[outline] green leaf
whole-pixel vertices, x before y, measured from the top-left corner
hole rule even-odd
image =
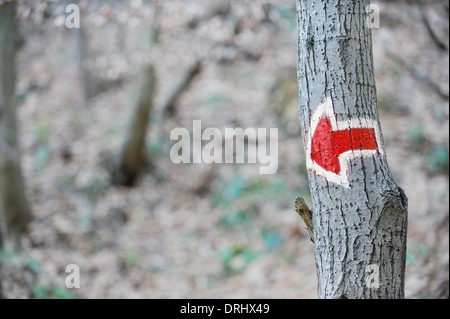
[[[414,143],[423,143],[425,140],[425,131],[423,126],[422,125],[414,124],[409,127],[407,132],[407,136],[410,141]]]
[[[281,19],[280,23],[282,27],[286,29],[289,32],[294,32],[296,29],[297,24],[295,7],[286,5],[281,5],[277,7],[277,10],[279,14]]]
[[[34,298],[39,299],[49,299],[48,293],[47,291],[47,287],[43,285],[37,285],[33,290],[33,292]]]
[[[52,293],[56,299],[76,299],[76,297],[67,290],[63,288],[59,287],[53,287],[52,289]]]
[[[51,133],[51,129],[49,125],[45,124],[41,124],[37,129],[36,128],[34,133],[37,140],[41,142],[46,141],[49,136]]]
[[[234,200],[240,197],[245,189],[245,185],[244,180],[240,174],[236,174],[232,180],[227,184],[224,190],[224,198],[229,202]]]
[[[38,273],[41,268],[41,266],[39,262],[37,260],[30,258],[28,261],[28,267],[32,272],[37,273]]]
[[[247,264],[254,260],[258,258],[260,254],[249,250],[244,250],[242,253],[242,254],[244,257]]]
[[[292,253],[286,253],[283,255],[283,259],[286,263],[291,264],[293,263],[294,259],[294,254]]]
[[[228,273],[235,273],[244,270],[248,264],[259,257],[258,253],[244,247],[240,245],[234,245],[232,248],[220,251],[219,254],[221,261],[224,263],[225,269]]]
[[[236,174],[232,179],[224,183],[225,184],[222,188],[219,193],[211,194],[210,200],[213,207],[223,206],[227,206],[242,195],[245,188],[245,182],[240,174]]]
[[[250,222],[253,218],[253,214],[249,213],[246,213],[239,211],[228,212],[224,217],[223,216],[219,223],[220,224],[227,227],[231,227],[250,223]]]
[[[283,237],[276,232],[272,231],[265,227],[264,226],[261,230],[261,236],[263,239],[265,243],[267,250],[271,251],[275,249],[280,246],[283,241]]]
[[[220,106],[225,104],[230,103],[230,99],[224,95],[219,93],[214,93],[205,97],[203,103],[206,105],[215,107],[216,106]]]
[[[47,148],[43,145],[39,145],[36,150],[35,156],[37,165],[37,168],[41,171],[45,169],[48,163],[49,153]]]
[[[219,252],[219,256],[222,262],[227,263],[230,261],[235,254],[235,253],[233,249],[225,249],[227,250],[222,250]]]
[[[447,172],[449,171],[449,152],[445,147],[441,146],[437,146],[431,150],[428,155],[427,158],[428,169],[432,172],[435,173],[440,171]]]
[[[67,289],[55,286],[50,286],[41,284],[34,287],[33,292],[34,298],[39,299],[75,299],[77,298],[74,294],[70,293]]]
[[[127,252],[125,255],[125,260],[126,264],[133,266],[135,266],[139,264],[140,260],[141,259],[139,254],[136,252]]]

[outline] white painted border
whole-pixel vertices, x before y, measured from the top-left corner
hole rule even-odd
[[[319,175],[323,176],[330,182],[338,184],[348,188],[350,187],[348,177],[349,166],[348,163],[351,158],[360,157],[369,157],[378,153],[382,156],[384,153],[380,129],[377,121],[370,119],[353,119],[349,121],[337,121],[335,116],[334,109],[331,97],[327,97],[325,101],[317,107],[311,119],[310,128],[307,135],[306,155],[306,164],[308,169],[313,171]],[[326,170],[311,159],[311,151],[312,137],[321,118],[327,118],[330,120],[333,131],[349,129],[350,128],[369,128],[374,129],[376,141],[378,148],[377,150],[352,150],[342,153],[339,157],[339,161],[341,168],[340,175]]]

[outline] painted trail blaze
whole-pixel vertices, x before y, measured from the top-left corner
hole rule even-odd
[[[317,174],[325,177],[327,181],[343,185],[349,188],[348,169],[348,162],[355,157],[372,156],[383,154],[380,130],[377,121],[365,118],[357,118],[345,121],[337,121],[331,98],[327,98],[324,103],[320,104],[311,117],[310,128],[307,138],[306,149],[306,155],[307,167]]]
[[[331,123],[328,118],[322,118],[319,122],[312,138],[311,151],[311,159],[326,170],[340,175],[341,169],[339,161],[339,156],[343,153],[356,150],[377,150],[377,145],[375,131],[373,128],[351,128],[337,131],[333,131]]]

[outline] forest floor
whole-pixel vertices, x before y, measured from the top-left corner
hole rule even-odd
[[[190,1],[162,1],[159,41],[147,55],[143,42],[154,15],[153,6],[146,6],[140,1],[106,2],[92,1],[82,17],[82,26],[89,49],[87,63],[102,91],[85,102],[78,74],[74,42],[64,23],[64,6],[53,5],[51,14],[41,18],[36,12],[21,25],[24,42],[18,57],[18,120],[27,193],[34,217],[22,252],[8,256],[6,264],[9,268],[8,298],[317,298],[317,286],[313,246],[293,205],[294,197],[301,195],[311,202],[299,126],[296,69],[296,19],[294,1],[280,0],[256,1],[230,1],[230,7],[218,1],[200,0]],[[439,50],[422,21],[419,8],[404,1],[381,2],[381,27],[373,30],[375,68],[382,129],[387,157],[392,174],[409,199],[409,221],[406,286],[406,298],[448,297],[449,233],[449,165],[448,42]],[[192,132],[193,120],[202,120],[202,127],[279,128],[279,163],[276,175],[259,175],[257,164],[174,164],[169,158],[172,128],[183,127]],[[148,57],[154,63],[159,81],[147,139],[150,166],[133,187],[112,186],[105,159],[118,153],[126,133],[137,75]],[[204,63],[202,70],[178,101],[176,114],[167,120],[162,117],[162,105],[181,75],[198,58]],[[436,0],[425,7],[433,28],[442,41],[448,41],[448,11]],[[65,288],[66,268],[70,263],[80,266],[81,286],[78,290]]]

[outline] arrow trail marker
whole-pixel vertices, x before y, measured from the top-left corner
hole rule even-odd
[[[384,153],[382,147],[380,130],[377,121],[368,119],[357,119],[346,121],[337,121],[335,116],[331,98],[329,96],[325,102],[318,106],[311,119],[309,134],[307,138],[306,157],[307,167],[320,175],[323,175],[328,181],[349,187],[348,175],[349,171],[348,162],[355,157],[372,156]]]

